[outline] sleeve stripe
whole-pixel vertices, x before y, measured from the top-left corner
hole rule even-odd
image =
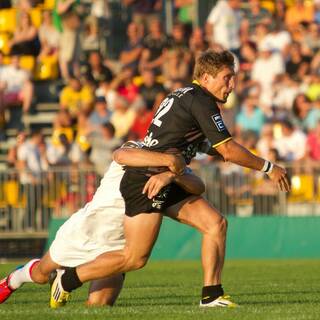
[[[228,141],[232,139],[232,137],[229,137],[212,146],[212,148],[215,148]]]

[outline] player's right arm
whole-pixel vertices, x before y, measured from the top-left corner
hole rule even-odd
[[[184,171],[186,165],[184,160],[182,156],[177,154],[169,154],[150,151],[137,148],[121,148],[116,150],[113,154],[113,158],[118,164],[123,165],[134,167],[142,167],[146,166],[155,167],[167,167],[173,174],[181,175]]]

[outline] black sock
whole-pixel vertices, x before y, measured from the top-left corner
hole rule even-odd
[[[69,292],[80,287],[83,283],[80,281],[76,271],[76,270],[75,266],[74,268],[65,268],[65,271],[61,278],[61,282],[63,289]]]
[[[202,289],[202,303],[206,304],[211,302],[220,296],[224,295],[224,291],[221,284],[218,285],[206,286],[205,285]]]

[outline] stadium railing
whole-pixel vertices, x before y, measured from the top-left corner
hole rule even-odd
[[[55,168],[35,176],[32,183],[30,179],[31,172],[12,170],[0,171],[0,234],[29,232],[36,233],[46,232],[50,221],[51,217],[64,218],[69,216],[90,201],[99,183],[99,177],[91,167],[82,168],[73,167],[69,168]],[[314,215],[320,215],[320,167],[308,167],[308,172],[292,166],[287,166],[291,182],[291,192],[287,194],[279,191],[265,175],[235,166],[223,164],[221,165],[207,164],[193,170],[202,177],[206,185],[205,197],[218,209],[226,215],[244,216],[261,215],[286,215],[291,216]]]

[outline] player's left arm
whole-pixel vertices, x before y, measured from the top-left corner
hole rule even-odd
[[[212,147],[216,149],[223,157],[225,161],[229,161],[238,165],[257,170],[266,172],[272,181],[276,183],[282,191],[289,191],[290,188],[285,169],[277,165],[256,156],[247,149],[233,140],[224,123],[217,103],[210,98],[210,96],[202,96],[193,101],[191,107],[191,111],[193,116],[198,123],[202,131],[212,144]],[[199,112],[199,108],[201,108],[201,112]]]
[[[269,163],[271,167],[269,172],[267,173],[270,179],[278,185],[281,191],[289,191],[290,187],[287,176],[286,169],[276,164],[271,164],[270,162],[263,159],[257,156],[252,153],[247,149],[232,139],[230,139],[223,143],[216,146],[216,150],[222,155],[225,161],[229,161],[238,165],[252,169],[260,171],[264,171],[265,164]]]
[[[200,195],[205,191],[205,186],[201,179],[195,175],[190,172],[188,172],[182,175],[176,175],[169,171],[167,171],[162,173],[151,176],[145,185],[143,190],[143,194],[147,194],[148,198],[151,199],[157,195],[163,187],[173,182],[177,184],[191,194]]]

